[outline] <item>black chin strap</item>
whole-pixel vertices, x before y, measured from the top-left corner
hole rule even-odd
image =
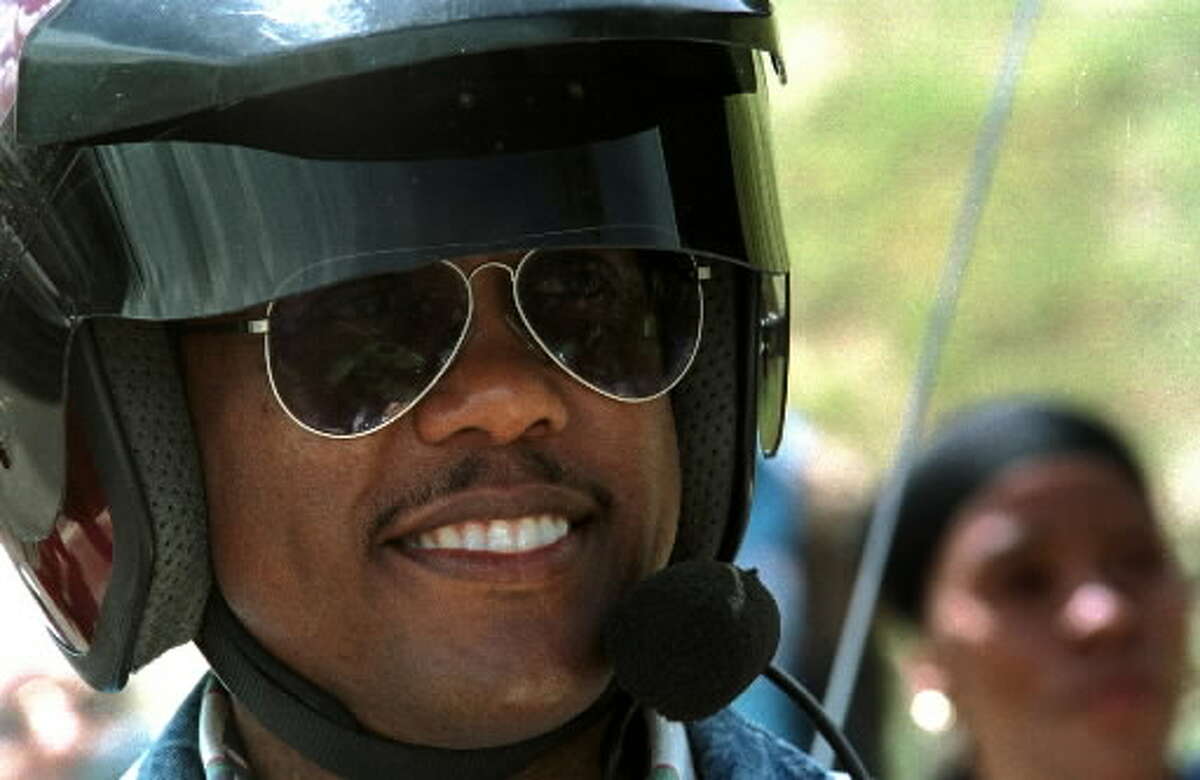
[[[384,777],[402,777],[414,780],[438,780],[451,777],[461,780],[486,780],[509,777],[552,748],[611,714],[621,721],[633,704],[612,685],[590,708],[554,731],[511,745],[470,750],[445,749],[397,742],[366,731],[349,711],[330,694],[295,674],[267,652],[232,614],[222,595],[215,588],[209,599],[197,643],[219,680],[265,727],[312,762],[333,773],[351,780]]]

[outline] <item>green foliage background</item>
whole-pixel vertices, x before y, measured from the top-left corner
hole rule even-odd
[[[1200,280],[1196,262],[1200,227],[1200,4],[1192,0],[1068,0],[1044,5],[1023,71],[957,315],[938,375],[930,421],[974,398],[1029,390],[1066,395],[1108,414],[1137,444],[1158,480],[1164,514],[1184,560],[1194,569],[1200,555]],[[1016,2],[780,0],[790,83],[773,94],[777,160],[794,275],[792,408],[859,451],[877,471],[886,468],[893,454],[919,345],[965,187],[979,126],[1000,65]],[[915,751],[930,748],[901,726],[889,777],[923,777]],[[1181,750],[1197,746],[1194,705],[1190,705],[1180,730]]]

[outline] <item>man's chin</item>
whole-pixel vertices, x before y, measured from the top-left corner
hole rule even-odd
[[[612,673],[605,671],[587,677],[566,679],[561,676],[511,683],[506,686],[481,686],[475,692],[447,691],[437,702],[421,702],[403,696],[399,707],[383,707],[375,718],[364,712],[356,713],[362,723],[370,730],[401,742],[459,750],[480,749],[514,744],[552,732],[582,714],[598,701],[608,688]]]

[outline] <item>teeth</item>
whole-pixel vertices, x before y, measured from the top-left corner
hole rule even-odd
[[[569,531],[569,523],[564,517],[552,515],[542,515],[512,519],[484,521],[472,521],[456,525],[444,526],[405,540],[406,546],[422,549],[456,549],[497,553],[519,553],[533,550],[553,544],[566,536]]]
[[[463,523],[463,548],[470,550],[487,550],[487,533],[484,524],[476,522]],[[422,536],[428,536],[428,534]]]
[[[515,535],[509,521],[493,521],[488,524],[487,531],[487,542],[489,551],[500,552],[510,552],[515,546]]]
[[[444,526],[437,529],[433,534],[435,542],[434,546],[442,548],[454,548],[461,547],[462,543],[459,532],[452,526]]]
[[[538,520],[530,518],[523,518],[516,524],[515,533],[514,545],[516,549],[528,550],[540,546],[539,536],[540,537]]]

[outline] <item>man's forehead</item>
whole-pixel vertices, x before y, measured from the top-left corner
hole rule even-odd
[[[194,325],[218,325],[234,323],[252,319],[260,319],[266,316],[268,304],[263,303],[240,310],[207,317],[196,318],[183,321],[186,323]]]
[[[476,268],[487,263],[498,263],[513,266],[528,253],[528,250],[476,253],[459,257],[450,255],[440,260],[432,260],[425,265],[443,261],[451,262],[468,274]],[[219,324],[266,317],[270,301],[242,309],[213,316],[192,319],[187,321],[202,324]],[[346,279],[320,287],[308,292],[315,292],[357,280]],[[416,269],[407,268],[393,270],[391,273],[402,273]],[[383,275],[388,272],[384,272],[372,275]]]
[[[449,256],[426,264],[445,261],[453,264],[469,276],[474,270],[490,263],[514,267],[534,250],[528,249],[481,253],[475,253],[459,257]],[[267,317],[269,301],[242,309],[213,316],[191,319],[186,322],[204,325],[218,325],[256,319],[261,319]],[[604,258],[613,259],[631,256],[631,250],[616,248],[595,248],[588,251]],[[308,292],[314,292],[335,287],[355,279],[346,279]],[[397,269],[394,273],[402,273],[416,269]],[[616,269],[624,269],[623,265],[616,265]],[[420,285],[419,280],[414,280],[414,284]]]
[[[478,253],[462,257],[447,259],[468,275],[475,269],[488,263],[497,263],[509,266],[515,266],[529,252],[521,251],[510,251],[494,253]]]

